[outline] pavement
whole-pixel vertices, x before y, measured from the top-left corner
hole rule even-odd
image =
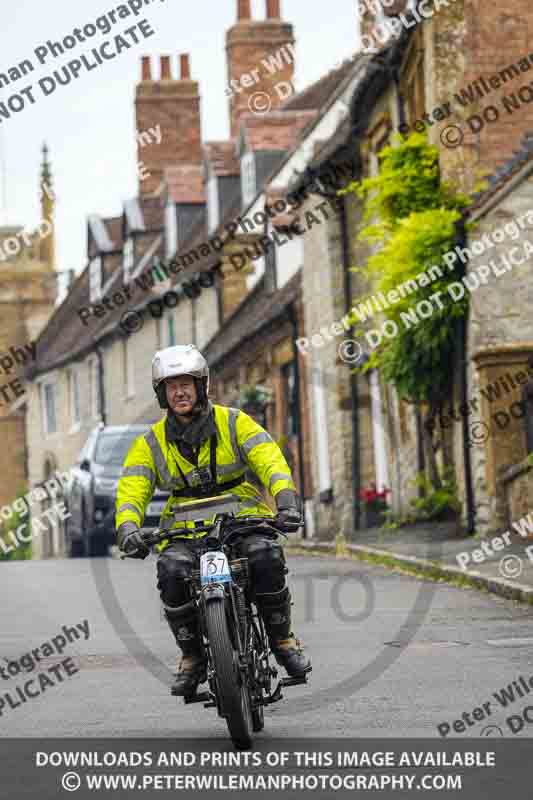
[[[523,537],[514,532],[510,533],[503,532],[485,537],[479,535],[469,536],[458,534],[456,523],[436,523],[432,522],[403,527],[393,530],[374,528],[357,531],[350,542],[340,539],[327,542],[316,539],[305,540],[292,537],[287,546],[289,552],[328,554],[361,559],[423,577],[471,587],[524,603],[533,604],[533,535]]]

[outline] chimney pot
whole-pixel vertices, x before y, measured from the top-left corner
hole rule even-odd
[[[180,54],[180,74],[181,80],[191,80],[190,61],[189,54]]]
[[[280,0],[267,0],[267,19],[281,19],[281,13]]]
[[[171,69],[170,56],[161,56],[160,60],[161,70],[161,80],[172,80]]]
[[[149,81],[152,79],[151,72],[151,60],[149,56],[142,56],[142,81]]]
[[[247,20],[251,19],[251,4],[250,0],[238,0],[238,19],[239,21],[243,20]]]

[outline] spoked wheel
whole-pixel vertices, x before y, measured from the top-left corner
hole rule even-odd
[[[206,604],[205,617],[209,641],[214,663],[216,685],[219,703],[226,720],[233,743],[239,749],[250,749],[252,742],[251,732],[253,727],[249,688],[239,669],[237,652],[234,650],[229,632],[225,609],[225,602],[220,599],[213,599]]]

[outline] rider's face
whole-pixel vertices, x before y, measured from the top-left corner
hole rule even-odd
[[[176,415],[186,417],[192,414],[193,408],[197,400],[197,393],[194,379],[190,376],[184,375],[166,379],[165,383],[166,387],[166,395],[169,406]]]

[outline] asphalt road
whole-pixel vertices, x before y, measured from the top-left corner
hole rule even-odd
[[[496,734],[493,725],[508,739],[514,735],[505,721],[510,714],[518,715],[533,699],[524,688],[507,709],[501,708],[492,694],[522,676],[527,680],[533,675],[532,610],[493,596],[414,579],[358,562],[329,557],[290,557],[295,628],[313,659],[313,670],[309,686],[286,689],[284,700],[266,710],[266,727],[260,738],[312,736],[317,737],[439,737],[437,726],[454,720],[491,700],[490,711],[459,733],[461,738]],[[34,671],[0,679],[0,696],[5,702],[0,719],[0,737],[200,737],[212,742],[228,737],[224,722],[200,704],[187,706],[169,695],[170,670],[175,664],[176,649],[161,613],[155,583],[155,562],[152,557],[144,562],[105,559],[7,563],[0,564],[0,665],[5,671],[9,663],[61,634],[61,627],[89,621],[89,638],[67,643],[62,656],[54,655],[40,665],[48,668],[71,656],[79,671],[70,676],[53,673],[42,694],[11,709],[4,695],[34,676]],[[518,735],[530,737],[533,724],[526,723]]]

